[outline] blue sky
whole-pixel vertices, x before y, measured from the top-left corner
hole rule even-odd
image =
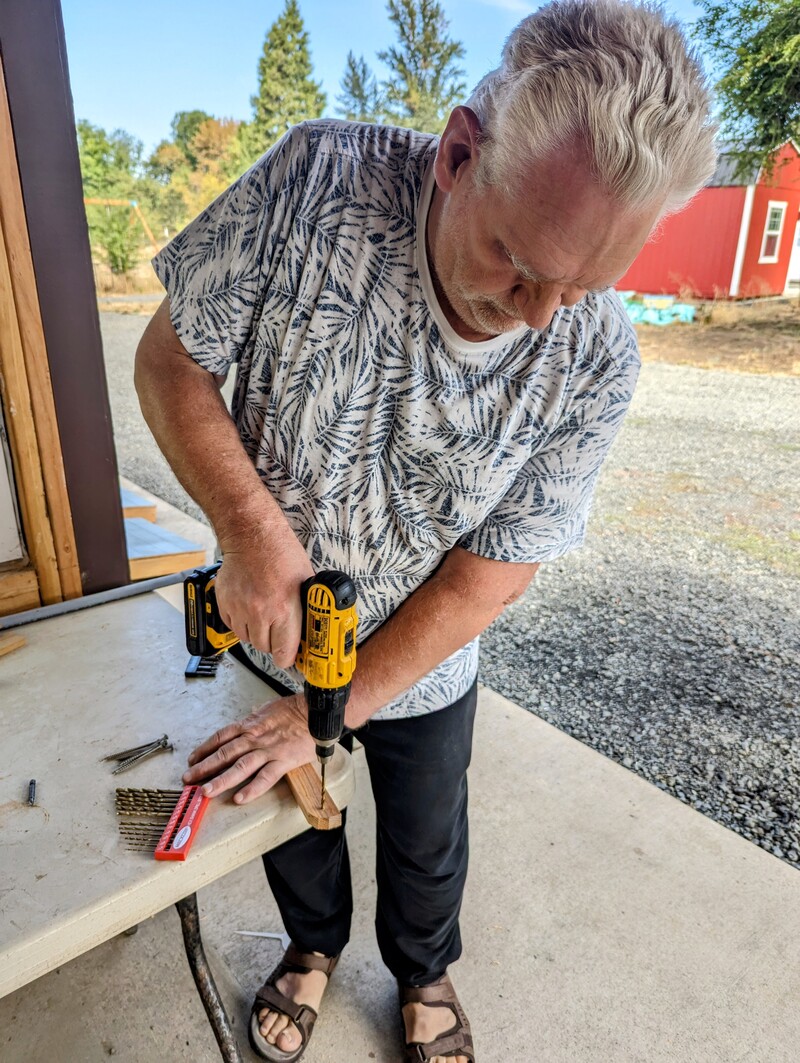
[[[217,117],[251,118],[250,97],[256,90],[257,65],[267,30],[285,6],[282,0],[167,0],[62,0],[69,68],[76,118],[83,118],[110,131],[120,127],[143,141],[147,152],[169,135],[172,116],[180,110],[201,109]],[[328,96],[327,114],[333,115],[348,50],[362,56],[380,74],[375,53],[396,43],[384,0],[298,0],[309,36],[314,72]],[[540,5],[517,0],[442,0],[452,35],[464,44],[466,80],[470,87],[498,63],[503,42],[517,21]],[[698,16],[698,8],[687,0],[667,0],[666,9],[688,24]]]

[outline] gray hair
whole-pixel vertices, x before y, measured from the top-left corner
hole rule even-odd
[[[661,217],[682,208],[713,174],[716,165],[715,126],[710,117],[711,99],[707,81],[676,20],[666,17],[658,4],[632,4],[621,0],[555,0],[524,19],[506,40],[500,66],[482,79],[467,102],[482,125],[481,153],[475,177],[479,187],[494,186],[510,191],[519,187],[530,163],[550,156],[575,139],[588,150],[594,178],[627,209],[634,211],[662,204]]]

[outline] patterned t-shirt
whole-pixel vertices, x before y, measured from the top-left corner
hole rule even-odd
[[[582,542],[597,474],[631,399],[639,364],[635,334],[615,292],[589,295],[573,308],[562,308],[545,331],[524,328],[481,343],[466,342],[451,328],[434,295],[425,247],[425,224],[432,193],[436,138],[403,129],[321,120],[296,126],[168,245],[152,262],[169,296],[172,323],[195,362],[216,375],[239,363],[232,410],[243,444],[316,568],[342,569],[354,579],[358,590],[359,642],[375,631],[435,570],[454,545],[489,558],[526,564],[556,558]],[[375,719],[412,716],[443,708],[465,693],[477,675],[477,638],[380,711]],[[245,647],[257,666],[299,689],[300,673],[280,671],[264,653]]]

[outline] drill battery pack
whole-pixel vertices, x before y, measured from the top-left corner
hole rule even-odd
[[[214,565],[197,568],[184,579],[184,603],[187,649],[192,656],[201,657],[211,657],[228,649],[240,640],[227,626],[220,617],[216,598],[215,581],[221,562]]]

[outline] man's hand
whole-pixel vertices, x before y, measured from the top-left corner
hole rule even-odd
[[[271,535],[257,534],[254,541],[235,545],[223,544],[224,561],[216,580],[216,595],[221,618],[240,639],[271,655],[278,667],[289,668],[294,663],[300,643],[302,622],[301,583],[314,574],[310,561],[299,541],[288,527],[282,532],[273,530]]]
[[[313,761],[315,754],[315,744],[308,731],[308,718],[305,698],[298,694],[272,701],[255,710],[243,720],[224,727],[194,750],[187,759],[190,767],[183,775],[183,783],[193,785],[209,779],[203,785],[203,793],[208,796],[216,796],[249,780],[234,796],[235,803],[247,803],[264,794],[291,769]]]

